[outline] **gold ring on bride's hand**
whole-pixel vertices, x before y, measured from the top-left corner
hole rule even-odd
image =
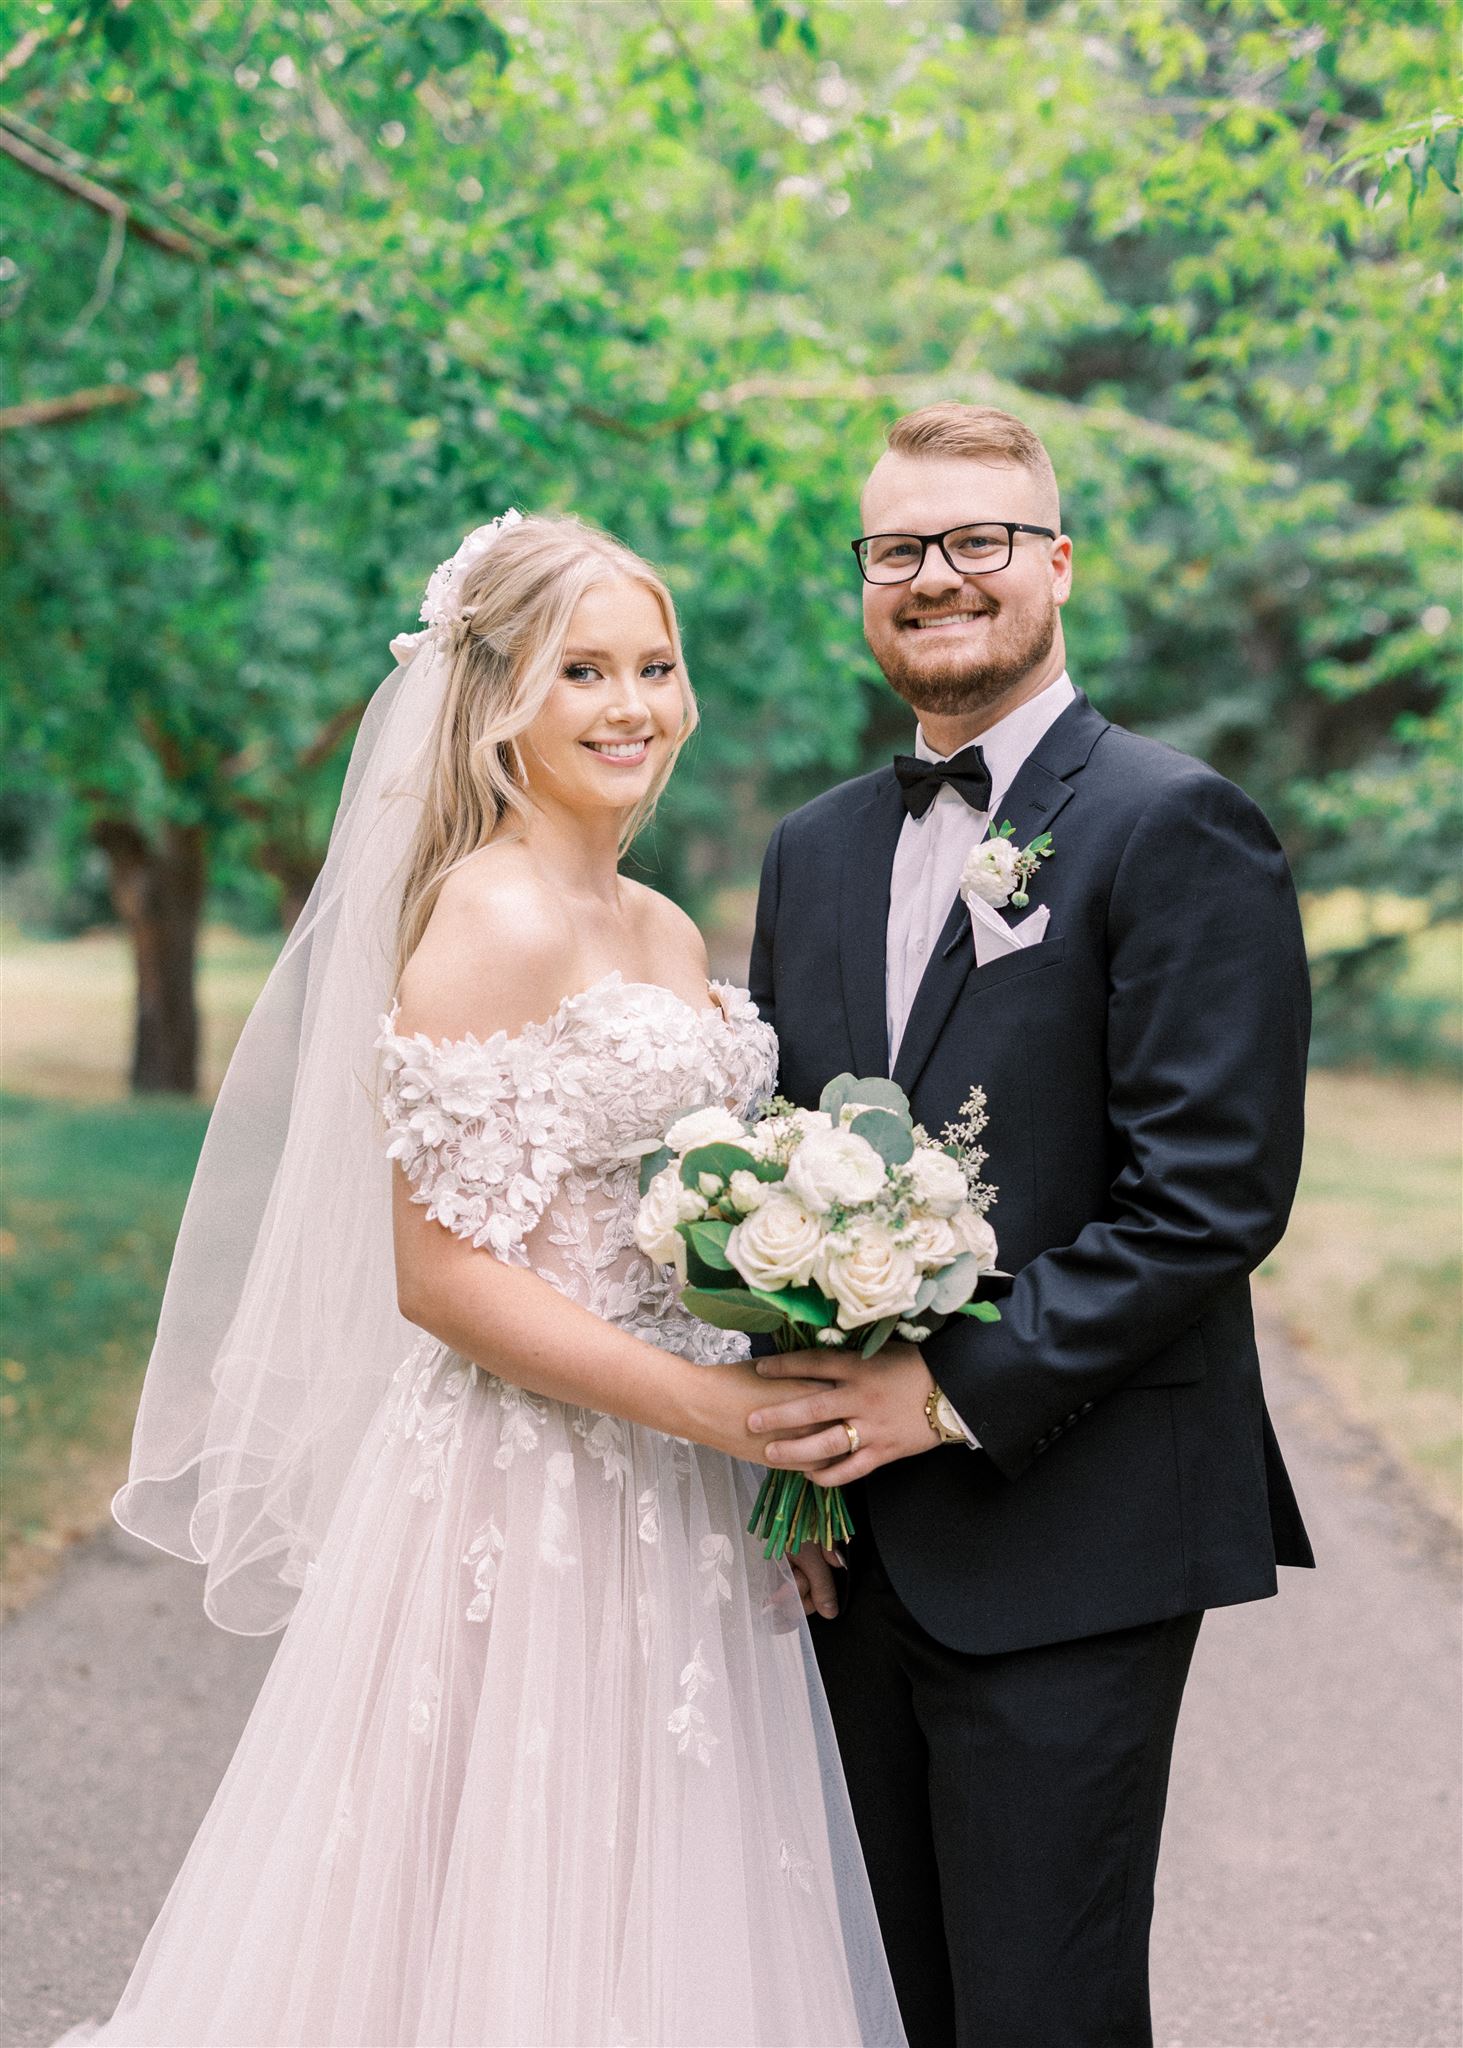
[[[847,1433],[850,1455],[856,1454],[860,1448],[861,1440],[857,1426],[852,1422],[844,1421],[842,1425]]]

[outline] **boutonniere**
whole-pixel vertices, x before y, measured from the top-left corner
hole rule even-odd
[[[1025,886],[1054,851],[1051,833],[1042,834],[1022,849],[1015,845],[1012,824],[1009,820],[973,849],[963,866],[959,893],[968,906],[974,897],[997,909],[1009,903],[1017,909],[1025,908],[1030,900]]]

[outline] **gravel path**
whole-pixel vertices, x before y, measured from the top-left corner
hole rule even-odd
[[[1265,1354],[1272,1409],[1321,1562],[1317,1573],[1283,1572],[1280,1599],[1210,1614],[1203,1626],[1179,1731],[1153,1941],[1156,2039],[1162,2048],[1457,2048],[1463,2033],[1458,1955],[1460,1635],[1457,1544],[1368,1437],[1342,1421],[1320,1386],[1273,1333]],[[43,2048],[76,2019],[109,2011],[227,1761],[274,1645],[226,1636],[202,1620],[196,1572],[109,1530],[81,1548],[39,1602],[0,1632],[5,1738],[3,1833],[4,1941],[0,2033],[6,2048]]]

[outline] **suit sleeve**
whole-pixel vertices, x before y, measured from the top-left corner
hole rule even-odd
[[[1016,1276],[994,1326],[956,1318],[923,1346],[930,1369],[998,1469],[1014,1480],[1048,1441],[1196,1322],[1216,1294],[1253,1271],[1283,1233],[1299,1173],[1310,997],[1298,906],[1284,855],[1262,813],[1241,791],[1215,775],[1183,779],[1159,793],[1139,819],[1119,860],[1108,904],[1108,1138],[1113,1167],[1109,1210],[1068,1245],[1041,1253]],[[1060,1048],[1031,1046],[1037,1086],[1043,1058],[1060,1058]]]
[[[774,829],[763,859],[749,969],[749,992],[762,1019],[775,1029],[774,982],[774,936],[780,887],[781,863],[781,845],[785,820]]]

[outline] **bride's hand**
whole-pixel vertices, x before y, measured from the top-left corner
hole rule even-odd
[[[684,1414],[675,1421],[661,1425],[671,1434],[679,1434],[753,1464],[765,1464],[763,1439],[748,1428],[748,1415],[766,1400],[768,1388],[751,1359],[708,1368],[703,1365],[688,1366],[683,1400]],[[791,1376],[779,1383],[779,1394],[812,1396],[827,1390],[822,1381]],[[815,1424],[802,1429],[790,1426],[781,1433],[787,1439],[814,1432]]]

